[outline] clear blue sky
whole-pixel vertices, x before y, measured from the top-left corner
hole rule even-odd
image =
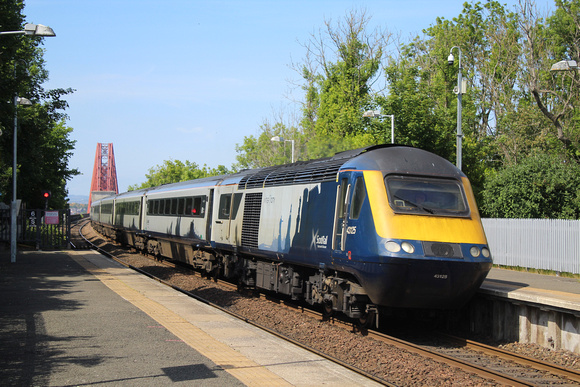
[[[77,142],[70,166],[83,172],[68,183],[69,195],[88,195],[97,143],[113,143],[120,191],[126,191],[128,186],[143,182],[149,169],[169,159],[194,162],[201,166],[215,167],[220,164],[230,167],[235,161],[235,145],[242,144],[244,136],[260,135],[259,125],[282,110],[288,114],[297,109],[287,97],[291,88],[290,80],[300,80],[289,65],[301,61],[305,54],[302,44],[329,19],[337,20],[353,9],[365,9],[372,18],[372,24],[381,26],[405,38],[416,35],[435,22],[436,17],[452,18],[461,13],[463,0],[369,0],[365,1],[317,0],[288,1],[284,0],[227,1],[161,0],[25,0],[26,22],[51,26],[58,36],[44,40],[46,66],[51,77],[45,88],[72,88],[77,91],[65,98],[70,104],[68,125],[74,129],[71,138]],[[553,8],[553,0],[535,0],[540,9]],[[518,0],[501,1],[512,7]]]

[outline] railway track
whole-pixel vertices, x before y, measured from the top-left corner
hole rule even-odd
[[[391,348],[397,348],[447,366],[452,368],[461,370],[498,385],[528,386],[547,385],[580,385],[580,372],[537,360],[528,358],[479,343],[463,339],[440,336],[438,340],[447,344],[417,344],[375,331],[368,331],[368,337],[381,342]],[[399,385],[396,381],[392,384],[388,378],[374,376],[373,372],[367,372],[325,353],[319,350],[313,350],[317,353],[374,379],[386,385]],[[242,315],[237,317],[287,339],[299,345],[304,346],[298,340],[292,339],[261,323],[254,322],[247,316]],[[320,321],[323,317],[320,313],[290,304],[285,306],[300,313],[309,315]],[[352,323],[333,318],[333,323],[351,331]],[[223,282],[221,286],[228,286],[233,290],[235,286]],[[89,241],[83,242],[77,239],[76,244],[81,246]],[[228,313],[237,315],[227,308],[220,308]],[[215,305],[213,301],[203,300],[202,301]],[[77,226],[80,234],[80,229],[84,224]],[[284,305],[284,302],[277,301],[278,304]],[[308,350],[312,350],[311,346],[307,345]]]
[[[431,339],[435,336],[446,343],[446,347],[429,345],[421,345],[373,330],[368,330],[368,336],[385,343],[434,360],[465,371],[474,373],[486,379],[492,379],[502,384],[513,386],[527,386],[569,384],[565,381],[580,385],[580,371],[566,368],[558,365],[500,349],[489,345],[439,332],[432,333]],[[345,320],[333,319],[332,322],[346,329],[350,329],[353,324]],[[319,319],[323,318],[321,313],[309,310],[303,311]],[[289,308],[302,309],[290,304]]]

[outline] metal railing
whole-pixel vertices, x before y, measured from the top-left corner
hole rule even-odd
[[[494,263],[499,265],[564,272],[575,274],[580,274],[580,220],[542,219],[486,219],[482,220],[492,255]]]
[[[17,242],[33,246],[37,249],[42,250],[47,250],[64,249],[68,248],[70,241],[70,231],[71,219],[70,210],[50,210],[34,209],[32,210],[21,210],[17,219]],[[0,241],[10,243],[10,210],[0,210]]]

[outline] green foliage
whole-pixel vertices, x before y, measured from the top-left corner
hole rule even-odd
[[[495,172],[491,171],[486,181],[483,196],[482,210],[485,216],[501,218],[547,218],[578,219],[580,215],[580,166],[577,162],[562,159],[561,157],[544,153],[530,155],[515,165],[507,166]]]
[[[580,97],[580,73],[576,71],[552,72],[547,70],[552,63],[565,59],[571,59],[580,64],[580,0],[556,0],[556,10],[539,29],[545,42],[544,51],[538,54],[538,62],[543,63],[548,62],[540,70],[537,79],[537,87],[533,91],[536,102],[542,113],[552,123],[552,129],[549,134],[557,139],[570,156],[580,160],[580,112],[578,108]]]
[[[335,136],[331,135],[318,135],[309,140],[307,145],[308,159],[315,159],[334,156],[338,152],[354,149],[376,144],[374,135],[367,133],[363,133],[358,135]]]
[[[341,21],[335,25],[326,22],[326,30],[317,37],[313,37],[307,46],[308,56],[299,70],[305,82],[303,88],[305,95],[302,125],[309,138],[317,136],[332,137],[351,137],[366,133],[367,125],[362,116],[363,112],[369,109],[372,104],[371,86],[378,77],[384,50],[389,39],[384,32],[378,30],[371,34],[365,31],[370,20],[364,13],[351,12]]]
[[[146,175],[147,181],[143,183],[129,186],[128,190],[130,191],[184,181],[192,180],[207,177],[227,174],[232,172],[222,165],[220,165],[216,168],[209,168],[205,165],[201,168],[194,162],[187,161],[183,162],[178,160],[165,160],[163,164],[149,169],[149,173]]]
[[[235,170],[244,169],[250,169],[291,163],[292,158],[292,146],[291,141],[294,141],[294,160],[297,161],[301,159],[303,144],[303,135],[295,127],[289,126],[279,122],[273,125],[268,122],[264,122],[260,127],[261,133],[257,138],[253,136],[244,137],[244,144],[236,146],[237,157],[237,164],[233,166]],[[286,141],[276,142],[271,139],[276,136]]]
[[[455,154],[454,140],[455,136],[455,118],[452,112],[446,107],[449,103],[447,93],[443,92],[445,85],[441,80],[435,80],[431,70],[424,70],[409,60],[402,60],[398,62],[392,61],[386,69],[386,74],[390,87],[388,97],[377,97],[378,104],[384,112],[395,115],[395,142],[399,144],[414,146],[430,151],[449,159]]]

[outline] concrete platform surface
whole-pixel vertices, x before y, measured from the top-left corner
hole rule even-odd
[[[480,288],[480,292],[494,295],[510,299],[529,302],[537,304],[550,306],[559,308],[563,310],[568,310],[572,313],[576,314],[580,313],[580,279],[537,274],[497,268],[493,268]]]
[[[37,386],[119,385],[130,386],[187,385],[206,386],[240,385],[259,386],[312,386],[316,385],[339,386],[372,386],[378,384],[234,318],[122,266],[92,251],[70,252],[19,252],[15,263],[11,263],[7,253],[0,253],[0,380],[2,385]]]

